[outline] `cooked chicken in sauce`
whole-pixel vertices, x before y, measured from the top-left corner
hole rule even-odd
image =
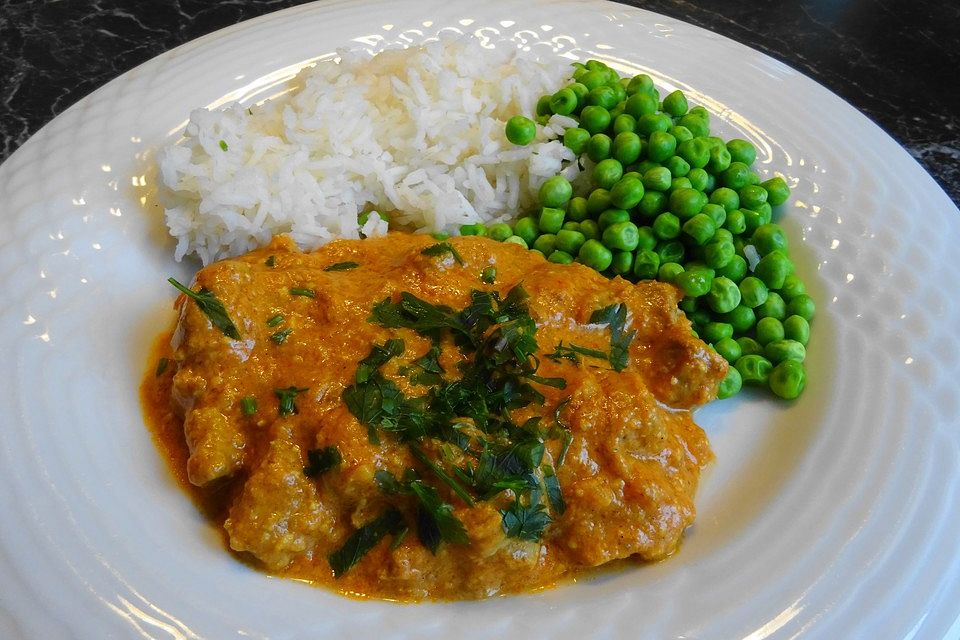
[[[208,512],[223,525],[230,547],[272,573],[314,581],[353,595],[406,600],[474,598],[542,588],[578,571],[623,558],[658,560],[674,552],[695,515],[694,496],[701,468],[713,457],[704,433],[691,419],[690,410],[714,398],[727,367],[722,358],[691,334],[690,324],[676,306],[681,293],[669,284],[608,279],[581,265],[556,265],[516,245],[467,236],[440,242],[424,235],[390,234],[385,238],[334,242],[313,253],[301,253],[288,238],[277,238],[266,248],[202,268],[188,294],[181,297],[167,370],[144,381],[145,407],[169,459],[212,506]]]

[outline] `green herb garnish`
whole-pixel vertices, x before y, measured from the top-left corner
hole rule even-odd
[[[354,269],[360,266],[358,262],[346,261],[332,264],[324,268],[324,271],[331,272],[341,271]]]
[[[482,270],[481,275],[481,281],[486,284],[492,284],[496,281],[497,271],[496,267],[491,266],[487,266]]]
[[[543,504],[523,505],[517,500],[508,510],[501,510],[503,528],[507,536],[529,541],[538,541],[541,537],[545,528],[552,521]]]
[[[276,263],[276,259],[275,255],[271,255],[266,259],[264,264],[268,267],[272,268],[275,267]]]
[[[157,366],[155,370],[155,376],[160,377],[166,370],[170,361],[165,357],[161,357],[158,362]]]
[[[361,527],[350,536],[342,547],[328,556],[328,560],[336,578],[342,576],[386,536],[391,534],[398,535],[405,527],[401,513],[395,508],[390,508],[382,515]]]
[[[247,416],[251,416],[255,414],[257,410],[257,402],[254,396],[247,396],[242,398],[240,404],[243,415]]]
[[[219,142],[220,149],[221,148],[224,152],[228,151],[228,146],[225,140],[221,139]]]
[[[270,336],[270,338],[275,344],[280,345],[284,343],[289,336],[293,331],[293,329],[288,327],[282,330],[277,331]]]
[[[308,450],[307,454],[308,464],[303,469],[304,474],[309,477],[316,477],[337,466],[342,462],[342,456],[339,450],[336,446],[327,446],[329,447]]]
[[[289,289],[289,293],[295,296],[299,296],[311,298],[315,298],[316,294],[315,290],[307,288],[298,287],[294,287]]]
[[[278,412],[280,416],[286,416],[298,414],[299,410],[295,404],[295,399],[297,395],[308,390],[308,388],[298,388],[294,386],[284,388],[276,388],[273,390],[279,401],[278,408]]]
[[[609,360],[608,353],[574,344],[564,345],[562,341],[555,347],[554,352],[545,356],[553,361],[558,362],[562,359],[568,360],[579,365],[581,360],[580,356],[585,356],[603,360]]]
[[[591,314],[590,322],[596,324],[603,324],[609,326],[611,333],[610,343],[611,347],[609,359],[611,366],[618,373],[627,367],[629,360],[629,346],[636,334],[635,330],[628,333],[624,332],[627,308],[623,303],[616,303],[595,311]]]
[[[172,277],[167,280],[186,296],[192,299],[211,322],[215,326],[226,336],[235,340],[240,340],[240,335],[236,327],[229,317],[222,302],[210,291],[203,286],[199,292],[195,292],[182,284]]]
[[[433,257],[437,257],[449,254],[458,264],[462,266],[465,264],[463,258],[449,242],[442,242],[428,246],[421,251],[421,254]]]
[[[266,321],[266,326],[270,327],[274,327],[278,325],[284,321],[284,315],[277,314]]]

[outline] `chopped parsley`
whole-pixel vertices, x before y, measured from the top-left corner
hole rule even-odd
[[[292,328],[288,327],[288,328],[283,329],[276,332],[271,335],[270,338],[275,344],[280,345],[284,343],[289,336],[293,332]]]
[[[552,520],[543,504],[523,505],[518,499],[509,509],[500,511],[502,518],[502,526],[507,536],[529,541],[539,541],[546,527]]]
[[[636,334],[636,330],[626,333],[624,329],[626,322],[626,305],[622,303],[616,303],[592,312],[590,319],[590,323],[607,325],[611,331],[609,360],[613,369],[619,373],[627,367],[629,360],[629,346]]]
[[[228,150],[228,145],[225,140],[221,139],[220,141],[219,139],[219,145],[223,152],[229,151]]]
[[[266,326],[270,327],[274,327],[278,325],[284,321],[284,315],[277,314],[266,321]]]
[[[284,388],[276,388],[273,390],[279,401],[278,408],[278,414],[281,416],[298,415],[299,411],[295,403],[296,396],[308,390],[308,388],[298,388],[294,386]]]
[[[569,360],[575,364],[580,364],[581,359],[580,356],[585,356],[603,360],[609,360],[608,353],[574,344],[564,345],[562,341],[555,347],[554,352],[546,356],[550,359],[557,362],[563,359]]]
[[[155,376],[160,377],[166,370],[169,364],[169,359],[165,357],[161,357],[159,360],[155,370]]]
[[[289,292],[291,295],[312,298],[316,298],[316,292],[314,289],[299,287],[294,287],[289,289]]]
[[[350,261],[345,261],[343,262],[335,263],[328,266],[323,269],[324,271],[331,272],[350,270],[354,269],[360,266],[359,263]]]
[[[342,547],[328,556],[328,560],[335,577],[340,577],[351,568],[369,551],[388,535],[399,535],[405,528],[402,514],[395,508],[389,508],[386,512],[374,520],[357,529],[346,541]]]
[[[172,277],[167,280],[176,288],[195,302],[200,309],[217,328],[226,336],[235,340],[240,340],[240,335],[238,329],[229,317],[223,304],[213,293],[203,286],[198,293],[193,291]]]
[[[316,477],[337,466],[342,462],[342,456],[339,450],[336,446],[327,446],[329,447],[308,450],[307,455],[308,463],[303,469],[304,474],[309,477]]]
[[[264,264],[268,267],[272,268],[275,267],[276,263],[276,257],[275,255],[271,255],[266,259]]]
[[[482,270],[480,278],[483,283],[488,284],[492,284],[496,281],[497,271],[496,267],[491,266],[487,266]]]
[[[421,251],[421,254],[433,257],[443,256],[448,254],[452,256],[455,261],[461,266],[465,265],[463,258],[450,242],[441,242],[436,244],[428,246]]]
[[[257,402],[255,397],[251,396],[247,396],[242,398],[240,404],[242,412],[244,416],[251,416],[255,414],[257,410]]]

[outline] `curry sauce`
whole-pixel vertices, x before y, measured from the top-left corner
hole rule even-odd
[[[668,284],[608,279],[581,265],[555,265],[520,247],[472,236],[440,243],[423,235],[391,234],[385,238],[335,241],[313,253],[301,253],[290,239],[279,237],[266,248],[201,269],[193,286],[206,298],[178,299],[179,319],[170,340],[160,339],[155,360],[169,359],[165,372],[148,372],[141,391],[148,422],[175,476],[193,489],[207,516],[223,527],[230,549],[273,574],[304,579],[354,595],[405,600],[475,598],[542,588],[565,576],[623,558],[655,560],[671,555],[696,514],[693,500],[701,468],[712,456],[705,436],[689,412],[714,397],[727,364],[695,336],[677,305],[680,292]]]

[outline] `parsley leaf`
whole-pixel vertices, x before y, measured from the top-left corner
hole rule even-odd
[[[307,454],[308,464],[303,469],[304,474],[309,477],[316,477],[337,466],[342,462],[342,456],[339,450],[336,446],[329,446],[324,448],[308,450]]]
[[[420,254],[435,257],[450,254],[458,264],[462,266],[465,264],[463,258],[449,242],[441,242],[427,247],[422,250]]]
[[[313,289],[301,287],[293,287],[288,290],[291,295],[298,296],[307,297],[312,299],[316,297],[316,291]]]
[[[542,504],[538,504],[527,506],[522,505],[518,500],[509,509],[500,511],[502,518],[502,526],[507,536],[530,541],[538,541],[541,537],[545,528],[552,520]]]
[[[345,261],[343,262],[335,263],[328,266],[323,269],[324,271],[331,272],[350,270],[354,269],[360,266],[359,263],[351,261]]]
[[[407,485],[420,503],[417,516],[418,534],[422,543],[435,554],[441,541],[458,544],[469,544],[470,541],[463,524],[453,513],[453,508],[450,504],[443,502],[436,490],[419,480],[414,480]]]
[[[405,527],[401,513],[395,508],[391,508],[374,520],[362,526],[350,536],[342,547],[328,556],[328,560],[336,578],[340,577],[350,569],[387,535],[398,535]]]
[[[288,328],[278,331],[272,334],[270,338],[275,344],[280,345],[284,343],[289,335],[293,333],[293,329],[288,327]]]
[[[284,388],[276,388],[273,390],[279,401],[278,412],[280,416],[285,416],[294,415],[300,413],[294,402],[297,395],[308,390],[308,388],[298,388],[294,386]]]
[[[636,330],[626,333],[624,331],[627,309],[623,303],[616,303],[592,312],[590,319],[591,323],[608,325],[611,332],[611,349],[609,360],[613,369],[618,372],[624,370],[629,362],[629,346],[636,334]]]
[[[160,377],[166,370],[169,364],[169,359],[165,357],[161,357],[158,362],[157,366],[155,370],[155,377]]]
[[[585,356],[603,360],[609,360],[609,356],[604,352],[574,344],[564,345],[562,341],[555,347],[554,352],[546,356],[546,357],[558,363],[562,359],[568,360],[576,364],[580,364],[581,360],[580,356]]]
[[[559,515],[564,513],[566,506],[554,468],[550,465],[543,466],[543,478],[548,500],[553,511]]]
[[[206,315],[213,325],[217,327],[224,335],[235,340],[240,340],[240,335],[237,328],[229,317],[221,301],[210,291],[203,286],[198,293],[193,291],[170,276],[167,281],[188,297],[195,301],[200,310]]]

